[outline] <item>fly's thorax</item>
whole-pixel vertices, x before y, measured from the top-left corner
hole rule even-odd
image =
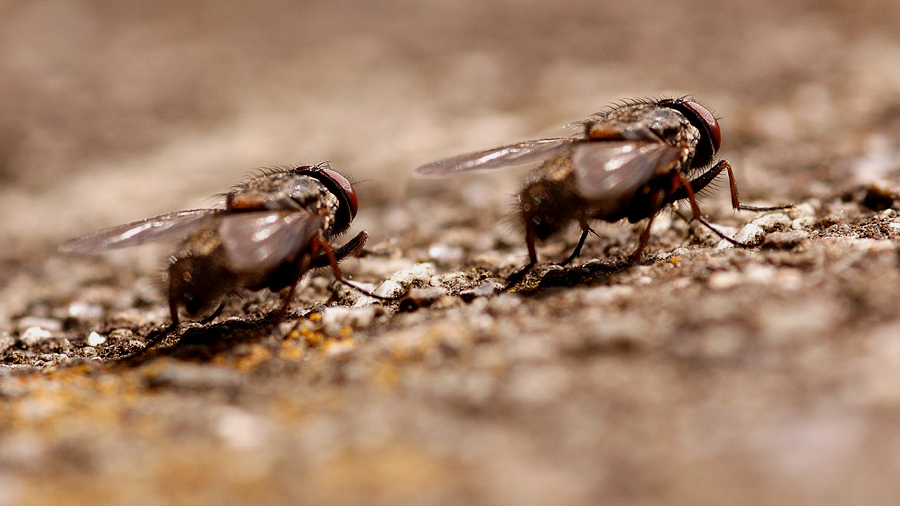
[[[235,188],[227,195],[226,206],[229,210],[242,211],[273,210],[286,210],[305,209],[316,212],[324,211],[334,213],[339,202],[329,189],[318,180],[307,175],[288,172],[274,172],[253,178]]]
[[[641,142],[664,142],[679,149],[680,153],[677,162],[678,166],[688,170],[702,133],[689,120],[683,113],[670,107],[663,107],[654,102],[639,102],[618,107],[606,112],[593,116],[584,122],[585,128],[585,138],[593,140],[631,140]]]
[[[593,116],[585,121],[585,132],[587,137],[591,139],[613,139],[658,141],[662,140],[674,145],[678,142],[682,130],[690,126],[696,133],[696,129],[682,113],[672,108],[658,106],[654,103],[638,103],[613,109],[604,113]]]
[[[308,175],[289,172],[276,172],[256,177],[239,186],[227,195],[226,206],[229,210],[243,212],[247,211],[278,210],[288,211],[303,209],[324,217],[323,231],[326,238],[335,235],[331,232],[335,227],[335,219],[341,204],[339,198],[320,181]]]

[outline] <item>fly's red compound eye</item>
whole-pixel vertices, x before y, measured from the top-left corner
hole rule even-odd
[[[684,101],[682,103],[684,107],[691,111],[704,123],[713,143],[713,153],[718,152],[721,144],[721,131],[718,122],[713,114],[708,109],[696,102],[690,101]]]
[[[348,179],[339,173],[327,167],[323,167],[319,169],[319,171],[338,186],[345,195],[350,207],[351,219],[355,217],[358,211],[358,198],[354,189]]]

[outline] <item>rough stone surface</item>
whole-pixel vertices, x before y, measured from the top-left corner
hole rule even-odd
[[[900,504],[900,217],[900,11],[892,1],[570,2],[199,2],[114,3],[48,1],[8,3],[0,17],[0,376],[0,505],[195,504],[539,505],[556,504]],[[597,224],[578,260],[559,266],[578,241],[577,229],[538,246],[540,264],[511,292],[503,292],[504,279],[528,261],[521,230],[511,211],[526,168],[440,180],[410,178],[414,167],[445,157],[531,138],[569,135],[557,127],[582,119],[621,98],[692,95],[722,119],[722,157],[731,161],[742,200],[755,207],[795,203],[792,209],[763,214],[733,211],[725,175],[699,195],[703,215],[724,234],[752,231],[755,248],[717,248],[721,238],[688,218],[689,206],[656,219],[643,261],[628,265],[639,232],[627,224]],[[169,323],[158,273],[172,245],[148,245],[90,258],[59,258],[55,245],[80,234],[169,211],[205,206],[256,167],[325,161],[358,180],[360,209],[351,234],[367,229],[371,238],[362,258],[342,261],[343,276],[363,288],[410,294],[398,303],[368,300],[321,269],[302,281],[284,321],[273,328],[281,298],[268,292],[242,293],[210,324],[187,322],[149,351],[144,345]]]

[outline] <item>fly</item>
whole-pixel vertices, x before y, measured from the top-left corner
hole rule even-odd
[[[728,174],[733,208],[737,210],[766,211],[788,208],[792,206],[763,207],[741,204],[732,168],[726,160],[713,161],[721,145],[721,132],[717,119],[708,109],[689,98],[628,101],[581,121],[582,133],[580,137],[530,140],[446,159],[419,167],[415,172],[427,176],[445,176],[535,162],[542,162],[528,177],[518,196],[519,216],[524,227],[529,263],[510,277],[508,287],[515,285],[537,263],[536,240],[543,241],[562,231],[573,222],[580,226],[582,234],[574,250],[561,264],[566,265],[578,256],[589,233],[591,220],[614,222],[627,218],[632,224],[647,219],[636,249],[629,260],[638,262],[649,240],[650,226],[655,216],[666,206],[685,199],[689,201],[693,218],[727,241],[739,246],[745,246],[712,227],[702,216],[695,196],[723,171]]]
[[[287,288],[276,321],[284,316],[300,279],[309,269],[330,266],[336,279],[358,290],[362,290],[344,281],[338,263],[349,255],[357,254],[366,243],[367,233],[361,232],[340,248],[332,247],[332,241],[347,231],[358,210],[357,194],[348,179],[325,164],[269,170],[235,186],[225,194],[225,208],[177,211],[106,229],[63,244],[60,249],[65,254],[90,254],[157,241],[180,240],[169,260],[166,277],[172,330],[178,327],[180,306],[192,318],[213,311],[203,322],[211,321],[220,313],[228,296],[239,289],[280,291]],[[146,350],[167,334],[168,330],[147,345]]]

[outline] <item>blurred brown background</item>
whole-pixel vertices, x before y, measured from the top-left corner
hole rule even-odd
[[[776,178],[791,174],[806,182],[789,193],[803,194],[827,173],[801,165],[827,149],[844,156],[865,152],[872,131],[896,141],[900,100],[900,10],[894,1],[566,2],[496,1],[276,2],[174,2],[6,1],[0,8],[0,161],[2,232],[19,245],[34,239],[51,242],[101,226],[181,207],[193,207],[255,167],[330,160],[336,168],[368,181],[362,188],[364,206],[405,198],[403,181],[415,166],[443,156],[541,135],[559,135],[558,126],[580,119],[620,98],[691,94],[722,116],[725,155],[762,143],[786,148],[788,154],[770,152],[744,174],[748,190],[782,188],[763,181],[770,169]]]
[[[896,194],[900,156],[900,11],[897,0],[775,1],[609,1],[469,0],[288,2],[0,0],[0,350],[19,370],[0,364],[0,506],[25,498],[36,504],[154,503],[165,498],[173,504],[294,504],[307,497],[324,504],[896,504],[900,448],[900,355],[897,298],[899,219],[861,205],[852,190],[877,181]],[[806,204],[805,245],[795,251],[715,250],[677,222],[653,237],[651,253],[679,252],[584,286],[455,302],[452,308],[393,314],[385,310],[354,330],[347,352],[277,340],[241,343],[205,362],[162,356],[140,368],[39,368],[88,354],[84,329],[96,329],[124,350],[167,316],[164,299],[147,282],[165,253],[138,248],[109,259],[55,259],[58,242],[103,227],[176,209],[204,206],[255,167],[326,161],[361,181],[358,226],[396,255],[347,261],[345,270],[377,281],[428,257],[432,243],[453,251],[434,278],[460,271],[459,284],[477,268],[509,267],[525,258],[519,231],[496,233],[522,172],[435,182],[410,179],[414,167],[443,157],[529,138],[566,134],[558,129],[622,98],[690,94],[721,117],[724,156],[734,165],[743,197]],[[709,194],[705,209],[732,224],[754,218],[708,201],[729,198],[723,190]],[[327,279],[301,289],[297,311],[328,300]],[[633,242],[630,228],[611,228],[625,239],[591,238],[589,252]],[[24,329],[47,323],[59,327],[47,342],[24,343]],[[228,333],[227,321],[208,326],[209,333]],[[261,311],[247,298],[250,326]],[[554,255],[566,246],[562,238],[548,247]],[[284,355],[286,345],[301,347],[300,355]],[[283,354],[260,360],[258,350]]]

